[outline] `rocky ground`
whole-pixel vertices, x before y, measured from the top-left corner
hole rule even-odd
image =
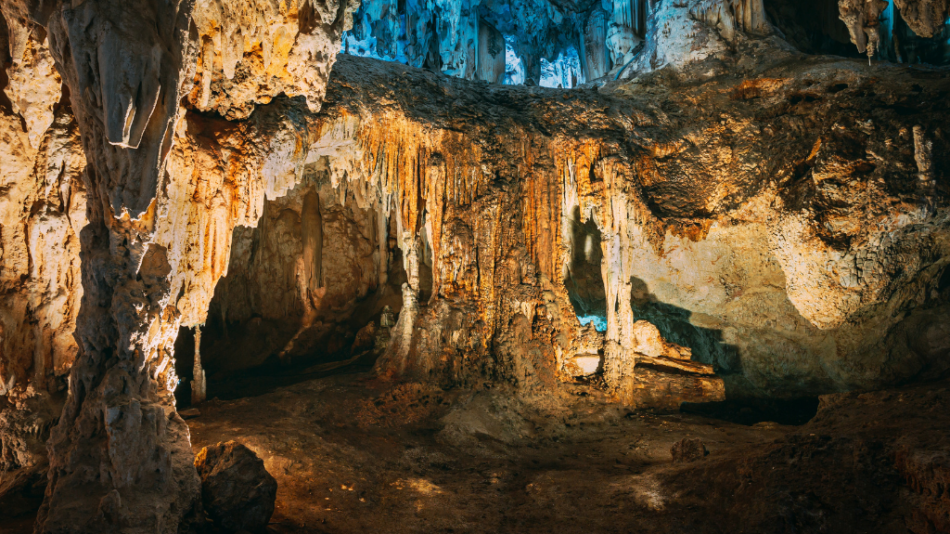
[[[569,388],[561,402],[517,401],[501,390],[445,391],[419,384],[382,382],[360,373],[297,383],[256,397],[205,403],[190,424],[194,449],[235,438],[258,453],[279,483],[277,510],[270,525],[274,532],[903,532],[946,532],[950,501],[947,497],[950,390],[946,382],[883,392],[824,396],[817,416],[804,426],[786,426],[765,420],[749,426],[695,415],[633,412],[602,402],[595,390],[579,384]],[[673,464],[671,445],[686,438],[700,438],[710,452],[706,459]]]
[[[950,381],[886,391],[823,396],[816,416],[802,426],[774,423],[803,417],[791,403],[770,411],[736,404],[722,406],[714,418],[693,414],[632,411],[604,401],[597,389],[582,383],[565,386],[560,397],[520,400],[500,388],[447,391],[421,384],[382,381],[354,366],[322,371],[342,373],[281,386],[286,381],[275,375],[260,381],[254,396],[205,402],[195,411],[185,411],[195,452],[221,441],[237,440],[256,451],[278,483],[276,511],[267,530],[272,533],[321,532],[780,532],[947,532],[950,503],[946,490],[950,474]],[[28,513],[0,521],[0,533],[32,532],[29,494],[16,501],[4,500],[3,509]],[[674,462],[670,449],[683,439],[700,439],[709,452],[705,458]],[[321,376],[317,367],[308,376]]]

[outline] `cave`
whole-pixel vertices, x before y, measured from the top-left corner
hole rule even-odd
[[[602,271],[603,253],[601,247],[601,233],[592,219],[580,223],[579,209],[575,208],[573,217],[568,219],[570,237],[568,241],[570,261],[567,266],[567,275],[564,282],[571,303],[582,326],[593,324],[597,331],[605,333],[607,326],[607,302]]]
[[[181,534],[352,532],[950,533],[950,106],[950,4],[945,0],[375,0],[328,2],[320,0],[0,0],[0,533],[132,533]]]

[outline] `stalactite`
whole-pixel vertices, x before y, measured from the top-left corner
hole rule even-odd
[[[606,47],[607,37],[607,30],[606,13],[598,7],[590,15],[584,27],[584,33],[582,37],[584,77],[589,80],[597,79],[605,75],[610,68]]]

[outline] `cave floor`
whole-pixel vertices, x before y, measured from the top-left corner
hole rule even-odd
[[[725,447],[738,447],[783,436],[792,428],[767,423],[748,426],[683,414],[658,415],[631,412],[587,397],[583,385],[574,392],[582,394],[563,403],[525,403],[500,392],[445,391],[414,383],[390,384],[359,374],[302,382],[258,397],[202,403],[199,416],[189,420],[195,452],[218,441],[238,440],[257,452],[278,481],[279,493],[272,525],[274,532],[622,532],[644,520],[643,512],[662,510],[666,496],[656,488],[655,473],[671,465],[671,444],[689,436],[701,438],[713,455]]]
[[[787,426],[769,422],[745,425],[685,413],[661,414],[633,411],[606,402],[593,387],[580,384],[564,386],[560,395],[525,399],[500,388],[444,391],[430,385],[382,381],[355,365],[313,368],[313,376],[335,374],[289,384],[279,378],[265,379],[245,397],[204,402],[188,419],[195,451],[220,441],[237,440],[255,450],[278,483],[277,504],[268,533],[437,532],[825,533],[950,533],[950,380],[874,392],[823,396],[817,415],[803,426]],[[684,438],[700,438],[710,452],[705,458],[674,464],[670,446]],[[0,516],[0,534],[31,533],[32,516],[8,520]]]
[[[189,420],[195,452],[208,444],[235,439],[258,452],[280,486],[270,532],[906,532],[907,518],[918,512],[904,505],[913,500],[893,459],[896,445],[901,439],[913,446],[929,439],[928,449],[947,451],[949,394],[946,383],[894,393],[848,394],[805,426],[785,426],[767,422],[747,426],[693,415],[632,412],[601,401],[592,387],[573,386],[559,399],[523,401],[499,390],[448,391],[413,383],[388,383],[360,373],[306,381],[256,396],[226,401],[212,400],[200,405],[200,415]],[[673,464],[670,447],[682,438],[700,438],[711,453],[703,460]]]

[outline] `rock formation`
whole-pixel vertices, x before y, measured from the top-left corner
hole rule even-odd
[[[277,489],[277,483],[264,467],[263,462],[245,445],[232,441],[203,448],[196,456],[195,465],[202,482],[202,497],[204,507],[216,525],[229,531],[239,531],[260,532],[265,529],[274,511],[274,505]]]
[[[177,138],[184,136],[181,97],[190,105],[237,119],[279,93],[304,96],[311,111],[316,111],[347,19],[347,3],[300,2],[238,6],[230,2],[115,2],[104,0],[77,4],[4,1],[3,10],[13,35],[12,100],[25,116],[29,137],[38,138],[49,120],[55,76],[45,76],[49,62],[43,59],[46,41],[71,97],[89,164],[87,171],[88,224],[82,231],[83,310],[76,329],[82,353],[71,371],[69,398],[50,442],[50,483],[37,531],[84,531],[135,527],[170,533],[196,506],[199,482],[191,462],[187,428],[174,411],[172,392],[176,383],[171,350],[180,324],[203,323],[214,284],[226,269],[231,234],[235,225],[256,223],[265,195],[276,196],[293,183],[293,168],[286,168],[287,145],[267,152],[256,179],[227,173],[230,179],[208,182],[202,176],[205,154]],[[65,213],[82,202],[71,202],[69,185],[53,189],[59,202],[50,207]],[[46,262],[36,266],[52,273],[33,276],[37,282],[54,274],[57,265]],[[31,67],[39,74],[31,85],[20,70]],[[78,224],[64,228],[64,238],[78,231]],[[79,292],[63,291],[65,298],[78,298]],[[31,181],[21,177],[16,184],[31,187]],[[30,34],[35,45],[22,44]]]
[[[201,494],[187,427],[175,411],[175,340],[182,328],[201,328],[194,375],[197,402],[214,379],[201,365],[229,365],[226,346],[262,325],[274,335],[247,350],[247,367],[274,353],[287,364],[316,350],[354,355],[379,348],[376,372],[384,378],[420,380],[446,387],[502,386],[526,398],[549,397],[561,382],[596,381],[609,403],[673,410],[683,401],[812,395],[940,377],[947,372],[950,331],[946,113],[947,78],[943,71],[860,64],[834,58],[804,58],[766,22],[761,1],[511,4],[504,15],[464,1],[426,10],[412,3],[366,3],[352,35],[365,42],[372,21],[374,43],[430,71],[337,55],[356,5],[345,2],[118,1],[48,2],[4,0],[2,8],[8,54],[1,149],[0,394],[6,397],[0,422],[1,469],[30,466],[69,372],[67,399],[49,442],[49,485],[36,532],[175,531],[197,517]],[[560,70],[562,85],[599,78],[598,87],[572,91],[490,85],[442,76],[498,82],[512,33],[528,79],[541,79],[541,60],[576,44],[577,70]],[[840,1],[840,13],[859,49],[874,52],[883,38],[876,25],[884,4]],[[935,33],[943,8],[937,3],[898,4],[914,31]],[[565,41],[541,36],[561,27]]]

